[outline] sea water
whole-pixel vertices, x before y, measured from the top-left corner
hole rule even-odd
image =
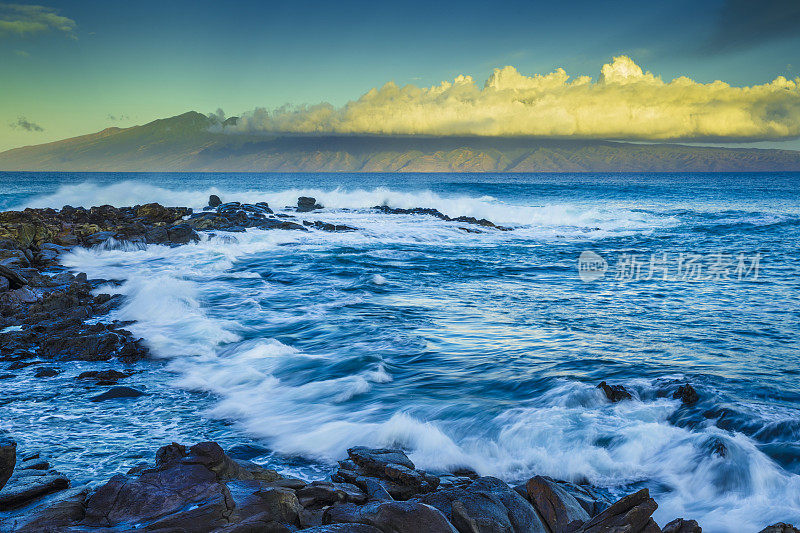
[[[63,371],[57,378],[35,380],[31,366],[0,382],[0,423],[27,448],[43,450],[75,482],[98,481],[152,457],[157,446],[215,439],[235,453],[295,476],[323,478],[352,445],[404,447],[417,465],[435,472],[465,466],[516,484],[536,474],[600,485],[615,497],[647,486],[660,506],[654,516],[661,525],[676,517],[697,519],[706,531],[755,531],[775,521],[800,522],[800,257],[800,174],[384,174],[0,173],[0,208],[160,204],[202,209],[211,193],[227,201],[266,202],[279,213],[303,196],[314,196],[325,209],[296,216],[358,228],[344,233],[250,230],[174,248],[125,246],[78,249],[62,258],[63,265],[94,278],[120,280],[97,291],[125,294],[125,303],[108,318],[134,321],[129,330],[145,339],[152,355],[127,382],[149,393],[141,399],[94,403],[87,400],[98,390],[74,379],[78,373],[121,363],[55,362]],[[513,230],[503,231],[421,215],[386,215],[371,209],[375,205],[434,208],[450,216],[485,218]],[[596,386],[602,380],[627,387],[634,400],[611,404]],[[701,401],[687,407],[671,394],[688,381],[697,389]]]

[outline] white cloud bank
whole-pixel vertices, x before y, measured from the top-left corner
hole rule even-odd
[[[471,76],[459,76],[454,81],[427,88],[410,85],[401,87],[392,82],[371,90],[340,108],[324,103],[312,106],[294,107],[285,106],[271,111],[260,107],[243,115],[235,126],[227,126],[224,131],[250,133],[263,132],[409,135],[414,134],[444,136],[461,135],[640,140],[703,140],[732,141],[789,139],[800,136],[800,77],[792,80],[780,76],[770,83],[745,87],[734,87],[721,81],[704,84],[683,76],[667,82],[649,72],[645,72],[628,57],[620,56],[603,66],[597,82],[587,75],[572,79],[562,68],[546,75],[525,76],[511,66],[495,69],[481,90]]]

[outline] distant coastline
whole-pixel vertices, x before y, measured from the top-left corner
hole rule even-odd
[[[44,144],[13,149],[0,153],[0,171],[145,171],[350,172],[496,172],[513,173],[536,172],[731,172],[800,171],[800,151],[769,149],[704,147],[675,144],[648,144],[602,141],[485,137],[342,136],[256,135],[220,133],[212,118],[195,111],[129,128],[110,128],[96,133]]]

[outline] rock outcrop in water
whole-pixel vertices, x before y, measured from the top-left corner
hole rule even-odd
[[[610,532],[653,533],[662,531],[650,517],[657,506],[645,488],[611,504],[587,487],[541,477],[532,478],[524,487],[513,488],[497,478],[454,474],[436,476],[418,469],[402,450],[386,449],[352,448],[331,480],[307,481],[280,476],[276,471],[230,457],[213,441],[187,447],[174,443],[157,450],[154,464],[140,464],[91,491],[85,487],[69,489],[69,483],[36,456],[20,461],[9,485],[0,492],[0,504],[6,512],[0,518],[0,530],[12,532],[54,531],[128,531],[132,530],[230,533],[307,531],[311,532],[390,533],[480,533],[484,532],[533,533],[593,533]],[[692,522],[679,520],[663,531],[690,532]],[[32,475],[34,467],[43,475]]]
[[[502,231],[510,231],[512,228],[497,225],[486,219],[476,219],[475,217],[461,216],[453,218],[433,208],[420,208],[420,207],[408,209],[398,208],[393,208],[385,205],[372,207],[383,214],[389,214],[422,215],[435,217],[448,222],[459,222],[481,226],[496,229]]]
[[[58,265],[58,258],[75,246],[130,250],[144,249],[150,244],[177,246],[200,241],[199,231],[241,232],[248,228],[306,231],[310,228],[328,232],[349,232],[358,229],[345,225],[295,219],[291,214],[275,213],[265,201],[252,204],[236,202],[223,203],[217,195],[210,195],[208,207],[197,213],[187,207],[168,207],[155,203],[119,208],[107,205],[88,208],[65,206],[61,209],[30,209],[0,212],[0,331],[1,359],[16,365],[12,370],[39,363],[43,360],[77,360],[100,361],[112,359],[132,362],[147,356],[147,348],[118,322],[105,323],[99,319],[120,304],[121,296],[94,293],[96,288],[109,280],[88,280],[85,274],[73,275]],[[506,229],[487,220],[468,217],[453,218],[431,209],[394,209],[383,206],[376,209],[393,214],[427,214],[442,219],[502,230]],[[300,197],[297,211],[306,212],[323,208],[313,198]],[[41,372],[39,378],[52,377]]]

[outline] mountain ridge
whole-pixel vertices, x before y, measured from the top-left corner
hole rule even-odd
[[[675,144],[634,144],[621,142],[523,138],[323,135],[226,133],[217,119],[192,111],[128,128],[111,127],[98,132],[38,145],[16,148],[0,153],[0,170],[9,171],[266,171],[429,172],[590,172],[629,171],[647,172],[750,171],[800,171],[800,151],[772,149],[698,147]]]

